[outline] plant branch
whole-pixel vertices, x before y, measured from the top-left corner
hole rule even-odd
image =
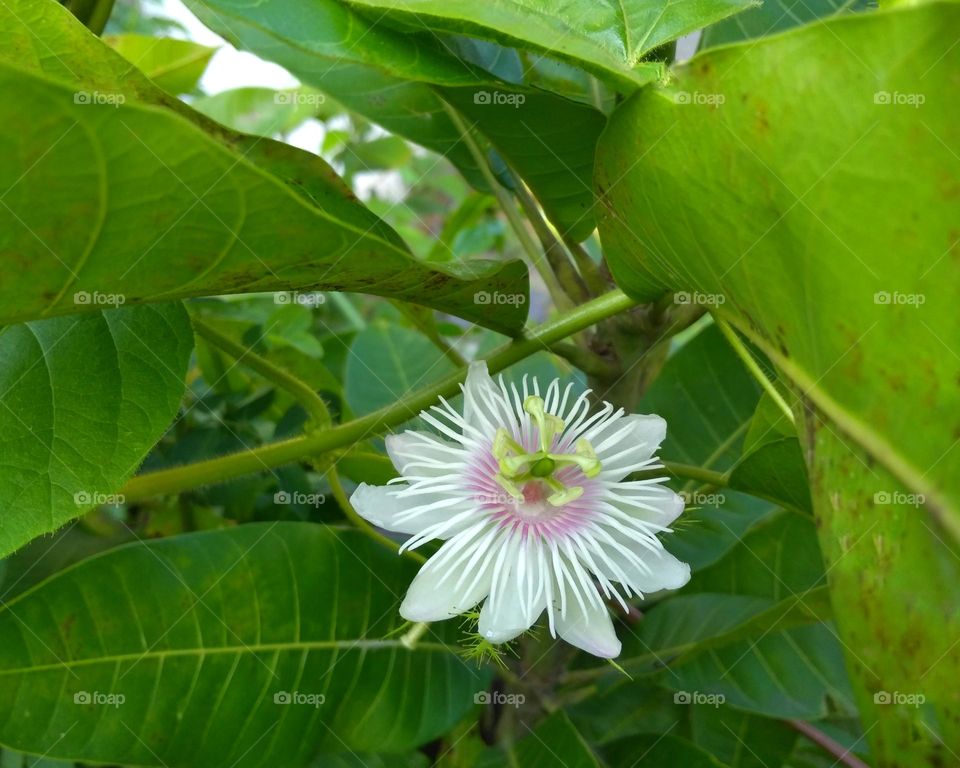
[[[131,479],[121,491],[129,503],[160,494],[177,493],[195,488],[218,483],[247,474],[258,472],[351,445],[371,436],[382,434],[391,428],[406,421],[437,401],[440,396],[450,397],[458,393],[466,375],[466,369],[460,369],[430,387],[418,391],[397,402],[365,416],[323,431],[200,462],[144,474]],[[533,329],[497,349],[486,360],[489,370],[495,373],[567,337],[634,306],[636,302],[618,290],[614,290]]]
[[[191,320],[196,333],[214,346],[231,356],[239,363],[258,373],[264,378],[293,395],[300,403],[311,417],[315,428],[322,428],[330,425],[331,420],[328,408],[322,399],[309,385],[250,349],[234,341],[196,316],[192,316]]]
[[[550,346],[550,351],[565,359],[588,375],[594,377],[602,379],[614,379],[620,374],[620,369],[589,350],[567,341],[562,341]]]

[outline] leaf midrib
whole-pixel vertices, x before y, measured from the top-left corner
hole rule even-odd
[[[243,654],[292,651],[342,649],[347,651],[358,650],[395,650],[401,648],[414,651],[420,651],[451,653],[452,649],[443,643],[431,642],[418,642],[411,650],[399,639],[366,640],[362,639],[343,639],[324,641],[306,641],[282,643],[261,643],[254,645],[222,646],[211,648],[185,648],[152,652],[119,654],[6,669],[0,669],[0,676],[36,673],[46,671],[96,665],[158,659],[164,659],[170,657],[186,657],[222,654]]]

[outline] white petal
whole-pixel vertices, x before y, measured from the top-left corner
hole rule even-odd
[[[377,526],[390,531],[409,534],[416,534],[431,526],[450,519],[466,509],[465,505],[448,506],[431,509],[426,509],[430,504],[449,499],[449,494],[433,493],[398,498],[397,493],[410,487],[406,483],[387,486],[372,486],[361,482],[351,497],[350,502],[360,516]],[[459,528],[449,532],[442,538],[449,538],[458,531],[466,527],[470,521],[465,521]],[[425,510],[417,513],[418,507]]]
[[[542,583],[543,569],[540,564],[541,556],[538,543],[528,546],[522,577],[516,560],[509,564],[510,570],[501,577],[481,609],[479,627],[481,636],[493,643],[502,643],[513,639],[534,625],[546,606],[546,585]],[[516,557],[516,551],[509,556]]]
[[[400,607],[401,616],[411,621],[439,621],[451,618],[470,610],[489,593],[493,571],[491,558],[479,558],[471,568],[471,557],[462,558],[458,556],[472,550],[472,546],[482,538],[471,532],[457,536],[444,544],[441,548],[421,569],[411,584]],[[467,574],[462,570],[465,566],[470,569]]]
[[[460,446],[426,432],[408,430],[404,434],[388,435],[385,440],[387,452],[394,466],[400,474],[421,477],[435,477],[457,473],[463,465],[466,454]]]
[[[609,480],[619,480],[630,472],[634,471],[653,457],[666,435],[666,421],[659,416],[653,415],[631,414],[610,419],[586,431],[583,436],[589,440],[602,465],[602,478]]]
[[[584,598],[585,610],[575,598],[568,598],[566,617],[562,616],[559,610],[555,612],[557,632],[563,640],[589,653],[602,658],[615,658],[621,652],[621,644],[616,636],[610,615],[605,605],[599,606]]]
[[[464,388],[464,420],[492,440],[498,427],[505,427],[515,434],[517,427],[516,413],[504,393],[488,374],[486,362],[481,361],[470,364]]]
[[[678,559],[661,547],[653,551],[631,542],[620,534],[611,531],[612,537],[623,547],[631,552],[633,556],[628,556],[621,550],[607,543],[597,540],[604,554],[613,564],[615,568],[607,566],[601,557],[594,558],[606,577],[612,581],[619,581],[644,594],[648,594],[666,589],[679,589],[690,580],[690,566]],[[627,579],[620,578],[623,573]],[[637,560],[641,561],[643,565],[638,564]]]
[[[633,518],[649,522],[664,528],[670,525],[684,510],[684,499],[668,487],[658,484],[636,484],[620,483],[611,485],[606,498],[609,502]]]

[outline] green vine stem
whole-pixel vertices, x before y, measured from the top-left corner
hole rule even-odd
[[[316,428],[328,427],[331,421],[329,412],[323,400],[309,385],[250,349],[234,341],[203,320],[194,315],[191,321],[196,334],[232,357],[240,364],[256,372],[269,381],[293,395],[309,414]]]
[[[187,465],[144,474],[131,479],[121,491],[129,503],[158,495],[176,493],[225,481],[325,453],[354,444],[370,436],[381,434],[409,419],[436,402],[440,396],[450,397],[458,393],[467,369],[460,369],[429,388],[418,391],[395,403],[362,417],[330,429],[236,453]],[[490,373],[495,373],[567,337],[634,306],[636,302],[618,290],[614,290],[534,329],[527,331],[516,339],[502,346],[486,359]]]
[[[490,187],[529,260],[544,282],[555,305],[561,310],[568,310],[573,304],[560,284],[549,263],[539,251],[513,201],[494,176],[487,159],[468,126],[464,122],[459,113],[444,101],[443,105],[451,120],[459,131],[486,182]]]
[[[733,329],[721,318],[714,314],[714,321],[735,352],[741,359],[749,371],[789,420],[791,424],[795,424],[795,417],[792,411],[780,393],[762,370],[753,356]]]
[[[335,465],[328,468],[327,477],[334,497],[344,514],[353,525],[372,539],[385,546],[395,553],[399,550],[399,544],[381,533],[358,514],[351,504],[340,479],[338,472]],[[401,554],[420,564],[426,563],[426,557],[415,551],[406,550]]]
[[[576,270],[570,256],[561,242],[554,234],[544,217],[536,200],[518,176],[513,173],[517,199],[540,242],[545,256],[559,282],[569,297],[580,303],[590,298],[590,294],[584,281]]]

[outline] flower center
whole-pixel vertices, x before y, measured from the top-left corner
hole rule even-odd
[[[514,439],[504,427],[498,428],[492,450],[500,471],[493,478],[515,499],[526,502],[529,515],[536,517],[545,516],[549,509],[543,502],[558,507],[578,499],[585,492],[582,486],[566,486],[555,474],[564,467],[578,466],[587,478],[595,477],[602,467],[589,441],[583,438],[577,441],[574,454],[552,453],[553,439],[565,429],[564,422],[556,416],[546,412],[543,399],[538,396],[528,396],[523,403],[524,410],[532,417],[538,428],[539,450],[530,453]]]

